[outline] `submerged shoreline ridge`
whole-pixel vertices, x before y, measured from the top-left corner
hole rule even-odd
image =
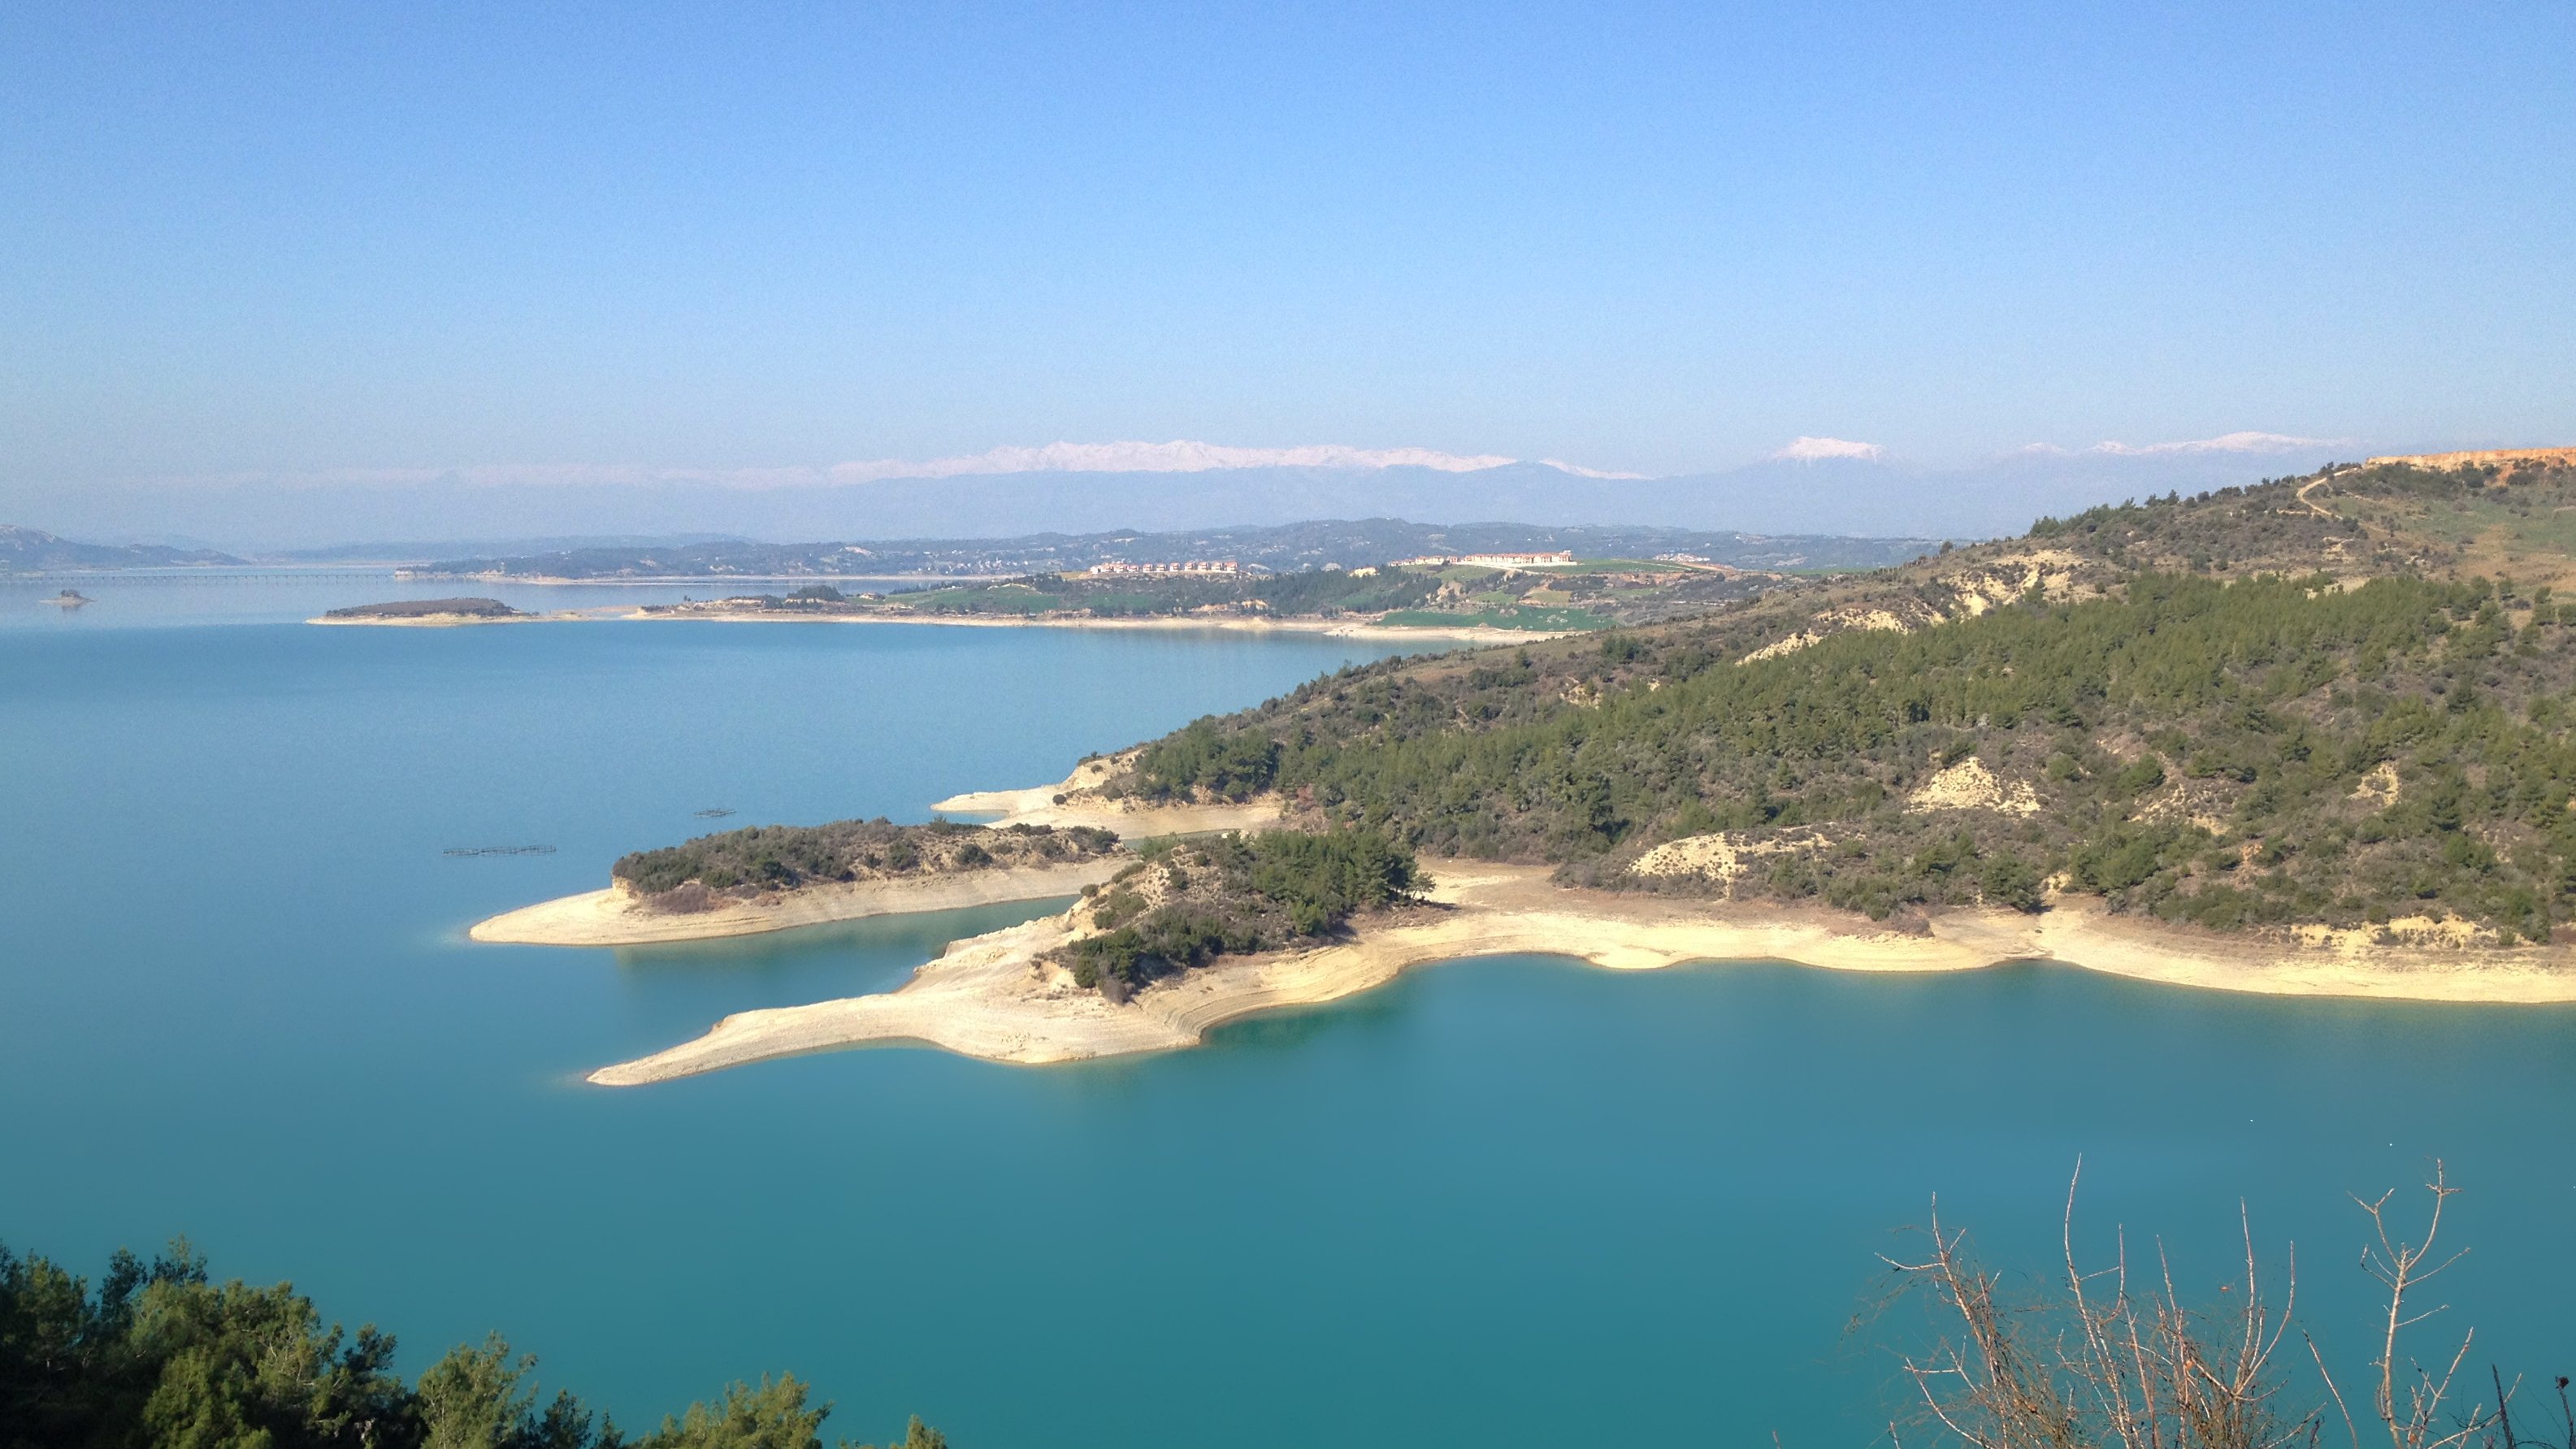
[[[894,992],[728,1015],[696,1039],[588,1074],[597,1086],[642,1086],[782,1057],[877,1043],[915,1042],[995,1062],[1041,1065],[1196,1046],[1215,1026],[1267,1011],[1330,1003],[1383,985],[1413,967],[1513,953],[1567,956],[1610,970],[1650,970],[1697,962],[1782,961],[1829,970],[1923,973],[1971,970],[2020,961],[2047,961],[2160,984],[2265,994],[2468,1003],[2576,1003],[2576,951],[2551,946],[2463,951],[2347,944],[2310,947],[2189,932],[2070,903],[2036,915],[1995,908],[1934,912],[1923,934],[1872,928],[1865,919],[1825,910],[1727,904],[1554,886],[1545,868],[1434,858],[1427,904],[1387,914],[1320,948],[1227,959],[1153,985],[1123,1005],[1081,988],[1036,958],[1069,938],[1068,917],[1050,917],[956,943]]]

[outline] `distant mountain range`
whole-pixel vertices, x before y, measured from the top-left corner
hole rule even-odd
[[[0,574],[80,570],[241,564],[242,560],[211,550],[148,545],[101,545],[70,541],[36,529],[0,524]]]
[[[1873,568],[1904,562],[1938,548],[1938,539],[1760,535],[1661,528],[1581,526],[1551,528],[1512,524],[1429,525],[1384,518],[1304,522],[1281,526],[1149,533],[1040,534],[1011,539],[922,539],[866,543],[761,544],[739,540],[565,549],[514,556],[458,558],[432,563],[415,572],[427,576],[579,579],[865,577],[926,574],[980,576],[1037,574],[1087,568],[1100,563],[1227,559],[1280,572],[1361,567],[1424,554],[1567,550],[1583,557],[1648,559],[1670,554],[1743,568],[1775,570]]]
[[[298,481],[204,481],[0,492],[0,509],[88,535],[208,538],[235,552],[340,549],[349,540],[644,538],[733,536],[762,539],[957,539],[1276,526],[1307,519],[1399,517],[1445,524],[1489,521],[1541,526],[1652,526],[1721,533],[1974,539],[2016,533],[2036,518],[2129,498],[2188,493],[2306,471],[2351,448],[2258,434],[2141,448],[2033,449],[1963,468],[1920,468],[1866,446],[1812,438],[1774,458],[1725,471],[1661,478],[1610,477],[1546,462],[1450,459],[1429,466],[1401,452],[1333,462],[1242,463],[1224,449],[1188,463],[1114,472],[1097,459],[1040,449],[973,472],[802,470],[785,479],[588,468],[495,469]],[[414,558],[504,550],[423,547]],[[384,558],[396,544],[340,552]]]
[[[316,547],[280,549],[263,555],[261,560],[303,564],[411,562],[455,555],[502,557],[591,549],[670,548],[703,543],[750,542],[735,535],[718,533],[684,533],[668,535],[626,534],[359,542]]]

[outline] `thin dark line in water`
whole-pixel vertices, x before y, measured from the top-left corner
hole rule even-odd
[[[456,847],[447,848],[441,853],[447,857],[456,858],[490,856],[513,856],[550,854],[555,853],[557,848],[552,845],[514,845],[508,846]]]
[[[721,818],[730,816],[736,813],[734,809],[727,807],[713,807],[715,808],[702,809],[692,812],[697,818]]]

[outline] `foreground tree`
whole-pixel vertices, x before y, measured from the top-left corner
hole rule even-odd
[[[350,1337],[338,1323],[325,1327],[312,1302],[283,1283],[266,1288],[210,1281],[203,1260],[183,1239],[149,1265],[120,1249],[97,1289],[41,1256],[20,1258],[0,1246],[0,1449],[686,1449],[823,1449],[819,1433],[831,1405],[807,1406],[809,1387],[790,1375],[730,1386],[717,1404],[698,1403],[634,1441],[564,1391],[541,1403],[533,1356],[515,1355],[500,1335],[451,1350],[407,1386],[391,1367],[396,1341],[369,1324]],[[945,1438],[913,1419],[900,1449],[945,1449]]]
[[[2512,1408],[2523,1383],[2491,1368],[2487,1386],[2463,1378],[2475,1331],[2428,1364],[2411,1357],[2407,1332],[2442,1310],[2421,1303],[2425,1286],[2461,1255],[2439,1246],[2443,1209],[2455,1192],[2436,1163],[2421,1241],[2409,1241],[2390,1220],[2390,1193],[2359,1203],[2371,1225],[2362,1265],[2385,1288],[2385,1315],[2375,1323],[2377,1354],[2361,1371],[2339,1375],[2305,1335],[2285,1354],[2295,1300],[2296,1260],[2287,1263],[2278,1311],[2268,1299],[2248,1223],[2242,1281],[2227,1288],[2233,1306],[2214,1314],[2184,1303],[2160,1247],[2151,1267],[2131,1263],[2125,1236],[2108,1265],[2084,1268],[2074,1249],[2074,1188],[2070,1184],[2059,1269],[2034,1302],[2008,1301],[2001,1278],[1967,1253],[1965,1233],[1943,1226],[1936,1210],[1925,1233],[1930,1251],[1917,1260],[1888,1259],[1900,1294],[1927,1296],[1942,1329],[1929,1351],[1902,1356],[1902,1368],[1933,1439],[1991,1449],[2271,1449],[2319,1442],[2337,1427],[2354,1449],[2384,1437],[2391,1449],[2528,1449],[2562,1443],[2576,1449],[2576,1416],[2567,1412],[2567,1378],[2556,1378],[2558,1428],[2548,1440],[2515,1432]],[[1889,1425],[1891,1442],[1905,1443],[1902,1425]],[[2525,1411],[2525,1431],[2540,1417]]]

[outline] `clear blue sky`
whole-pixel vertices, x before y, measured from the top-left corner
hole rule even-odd
[[[2551,4],[1321,7],[17,5],[0,40],[0,481],[535,462],[722,468],[954,454],[1065,438],[1408,445],[1662,472],[1731,466],[1805,433],[1869,440],[1924,460],[1965,459],[2030,443],[2151,442],[2245,429],[2394,443],[2576,440],[2576,6]]]

